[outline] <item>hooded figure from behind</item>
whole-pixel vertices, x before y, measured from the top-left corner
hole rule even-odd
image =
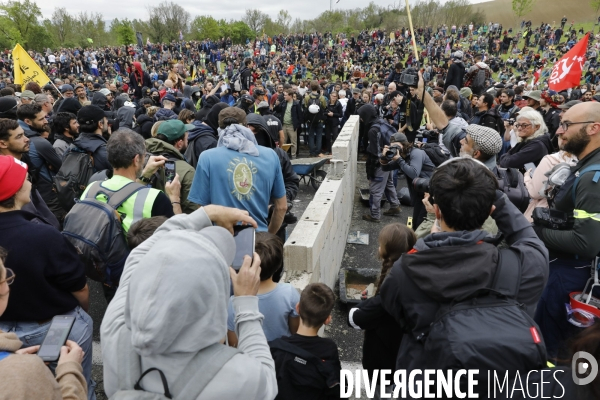
[[[104,361],[105,392],[111,397],[120,389],[132,389],[142,372],[154,367],[159,369],[164,373],[174,399],[182,399],[173,384],[184,372],[188,363],[200,351],[223,341],[226,335],[227,306],[230,295],[230,277],[229,266],[233,260],[235,245],[232,235],[222,227],[213,227],[204,209],[200,209],[189,215],[180,215],[169,219],[149,238],[132,251],[124,268],[119,291],[109,305],[101,327],[102,352]],[[196,399],[261,399],[274,398],[277,388],[273,362],[261,325],[262,316],[258,311],[257,298],[253,296],[241,296],[234,299],[238,312],[236,329],[243,337],[238,348],[243,351],[230,358]],[[142,385],[146,391],[158,393],[165,392],[159,374],[154,372],[145,377]],[[188,384],[194,386],[197,380],[191,379]]]
[[[218,116],[220,111],[228,107],[228,105],[224,103],[218,103],[212,107],[210,111],[202,121],[200,112],[196,113],[196,119],[191,123],[196,127],[188,132],[188,147],[185,153],[185,158],[189,164],[196,168],[200,156],[203,151],[217,147],[218,131]]]

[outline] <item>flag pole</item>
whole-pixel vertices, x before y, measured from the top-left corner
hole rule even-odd
[[[410,12],[409,4],[409,0],[406,0],[406,8],[409,22],[409,26],[411,31],[411,40],[415,58],[415,61],[419,61],[418,51],[417,49],[416,42],[412,20]]]

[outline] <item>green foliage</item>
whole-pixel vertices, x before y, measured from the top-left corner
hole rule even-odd
[[[532,8],[535,1],[536,0],[512,0],[512,8],[517,18],[520,18],[530,12]]]
[[[111,30],[116,36],[117,43],[121,45],[126,45],[133,44],[137,43],[137,39],[134,31],[132,27],[132,23],[126,19],[122,21],[115,19],[111,25]]]
[[[35,2],[27,0],[21,2],[9,0],[5,3],[0,3],[0,35],[4,36],[11,44],[21,43],[25,47],[31,39],[36,39],[40,32],[36,28],[41,26],[37,19],[42,17],[41,11]]]
[[[191,34],[193,39],[198,40],[202,40],[206,39],[217,40],[222,36],[220,27],[218,22],[213,17],[209,16],[197,16],[193,21],[191,27]]]
[[[591,8],[596,11],[595,12],[597,15],[600,9],[600,0],[591,0],[590,3]]]

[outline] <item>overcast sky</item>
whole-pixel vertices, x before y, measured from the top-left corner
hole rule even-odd
[[[217,19],[240,19],[243,15],[246,8],[257,8],[274,18],[281,9],[285,7],[293,18],[311,19],[316,17],[324,11],[328,10],[330,5],[329,0],[308,0],[285,2],[270,0],[255,0],[251,1],[231,0],[178,0],[174,1],[192,14],[192,19],[199,15],[210,15]],[[35,0],[43,14],[43,18],[50,18],[55,7],[64,7],[72,14],[77,14],[84,11],[102,13],[105,20],[111,20],[115,18],[148,19],[147,4],[157,4],[161,1],[133,0],[73,1],[57,0]],[[339,8],[349,9],[366,7],[368,0],[339,0],[338,4],[333,0],[334,9]],[[399,2],[405,3],[405,0],[387,0],[375,2],[381,6],[398,6]],[[469,0],[473,3],[479,2],[482,0]],[[410,0],[411,4],[416,0]]]

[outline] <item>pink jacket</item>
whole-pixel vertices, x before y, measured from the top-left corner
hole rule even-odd
[[[528,171],[524,175],[524,182],[531,198],[531,201],[527,209],[524,214],[528,221],[532,222],[532,214],[535,207],[548,207],[547,199],[540,192],[544,187],[544,185],[547,180],[545,173],[552,169],[554,166],[564,162],[568,163],[573,166],[578,162],[577,158],[574,156],[568,155],[563,151],[559,151],[559,152],[546,155],[542,158],[534,173],[532,178]]]

